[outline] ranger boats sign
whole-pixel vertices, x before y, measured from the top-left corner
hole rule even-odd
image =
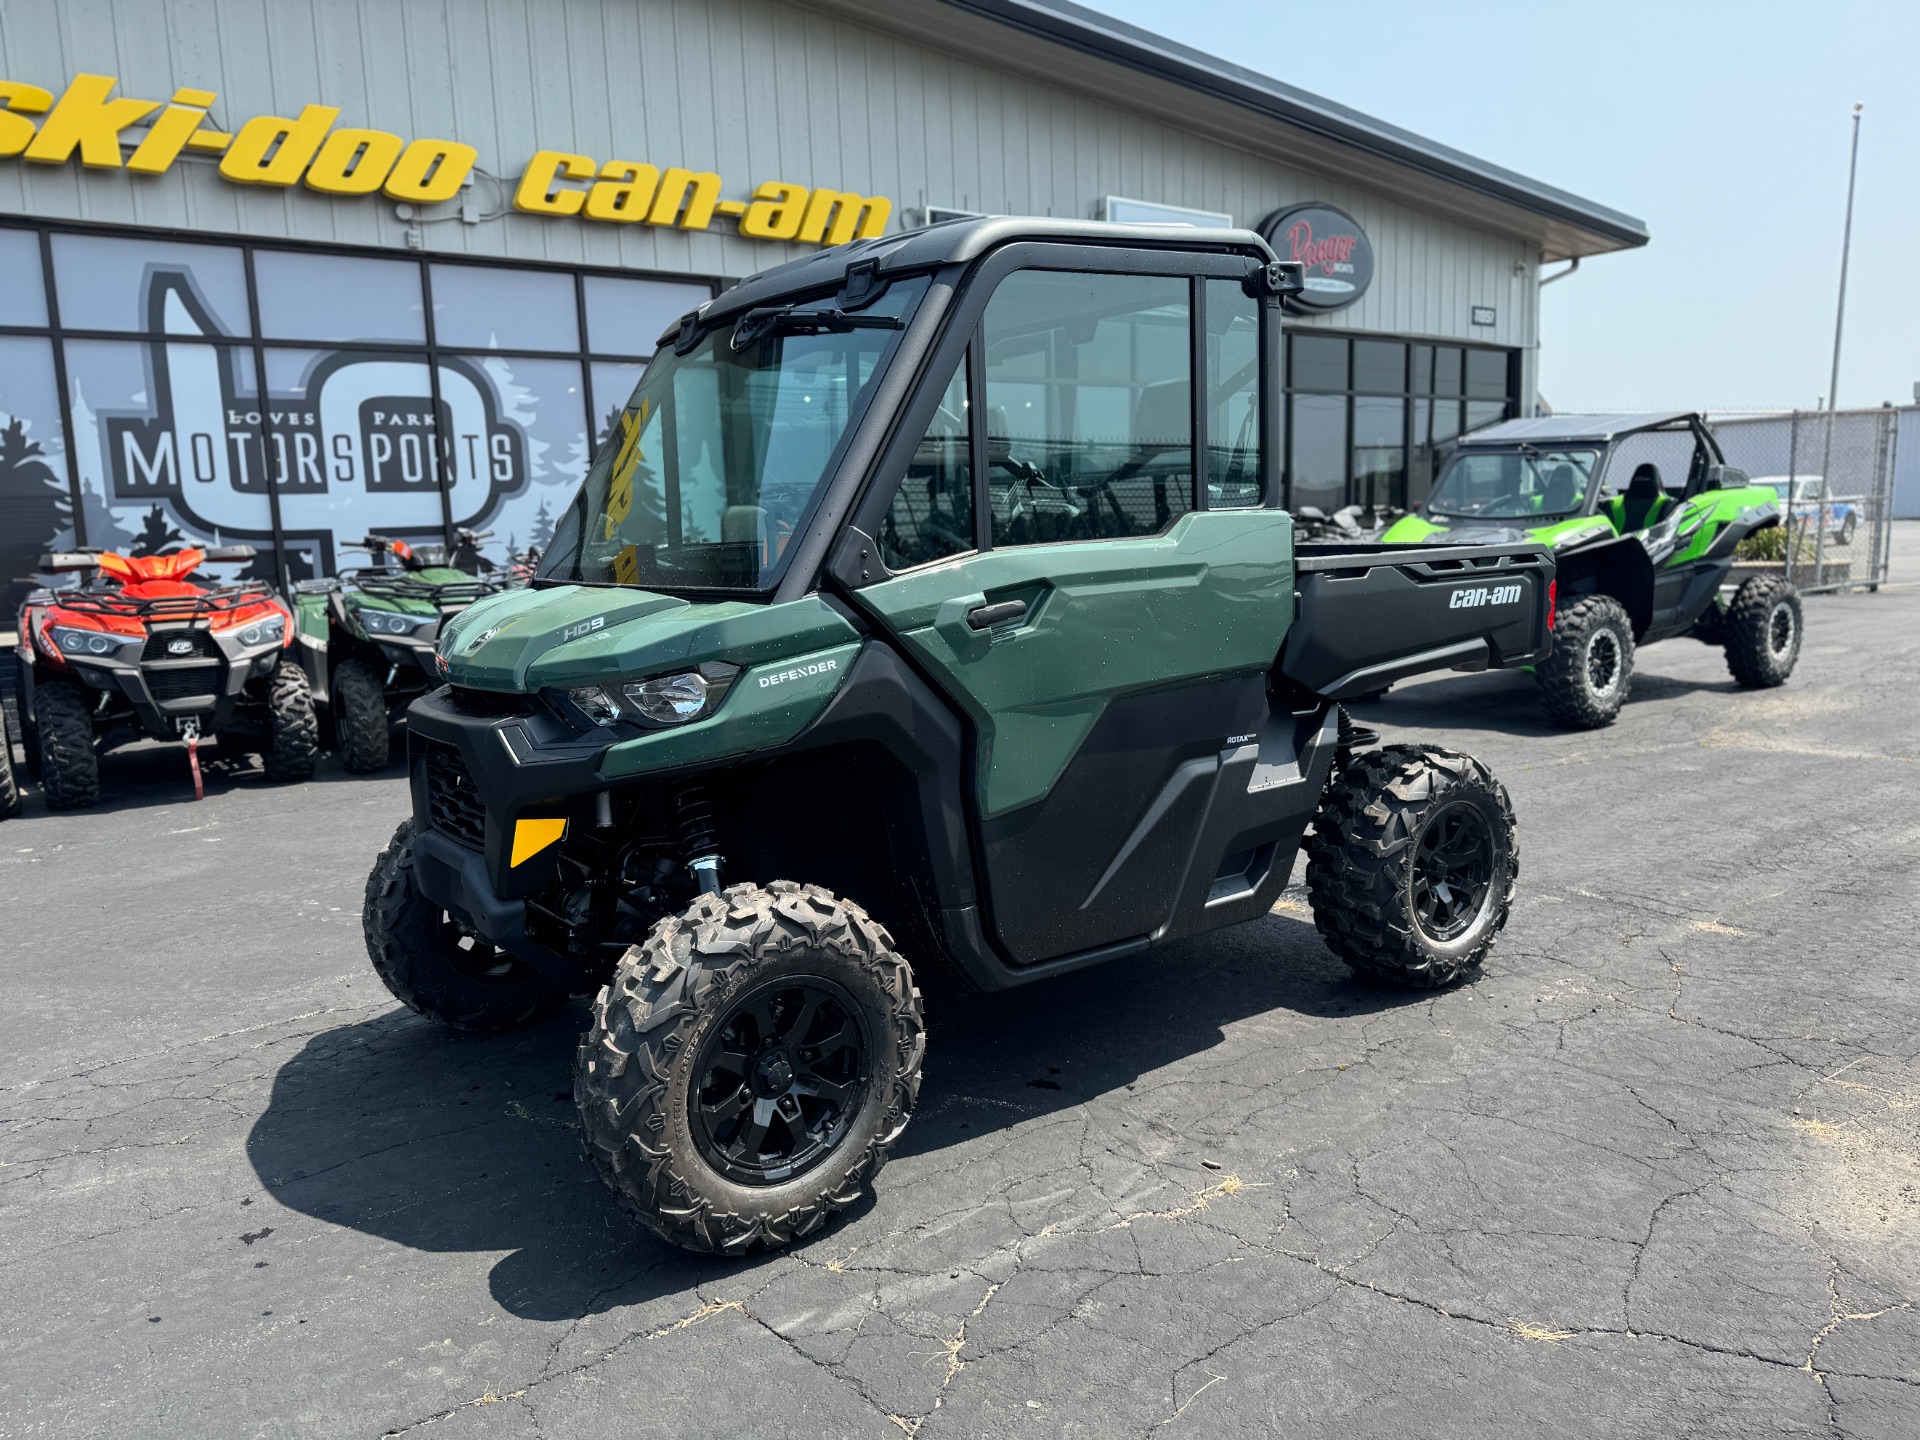
[[[1375,266],[1370,239],[1354,219],[1332,206],[1312,201],[1273,212],[1256,227],[1281,259],[1301,263],[1304,271],[1304,290],[1288,299],[1289,307],[1310,313],[1338,310],[1357,301],[1369,287]]]

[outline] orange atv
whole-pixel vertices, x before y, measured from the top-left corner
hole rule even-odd
[[[312,774],[316,758],[318,729],[306,675],[298,664],[281,658],[293,639],[292,613],[264,581],[197,584],[186,579],[201,563],[251,560],[250,546],[182,550],[144,559],[90,551],[45,556],[42,569],[86,576],[77,588],[33,591],[19,616],[17,693],[30,772],[37,772],[50,809],[85,807],[99,799],[99,756],[115,746],[141,739],[185,742],[197,796],[202,793],[198,745],[217,737],[224,752],[259,752],[270,780],[303,780]]]

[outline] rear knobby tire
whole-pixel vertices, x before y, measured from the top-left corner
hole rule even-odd
[[[1730,673],[1740,686],[1751,689],[1774,688],[1786,682],[1795,667],[1801,644],[1803,612],[1799,593],[1794,585],[1782,577],[1753,577],[1742,584],[1729,605],[1724,623],[1726,660]]]
[[[8,735],[4,714],[0,714],[0,821],[18,816],[21,806],[21,798],[12,763],[11,741]]]
[[[268,701],[269,744],[264,754],[264,769],[267,779],[278,782],[302,781],[312,777],[318,753],[318,723],[313,706],[309,682],[304,671],[296,663],[283,658],[271,676]]]
[[[912,1115],[925,1045],[920,992],[887,932],[858,906],[817,887],[776,880],[766,887],[738,884],[658,923],[645,941],[627,952],[612,982],[599,993],[576,1060],[575,1089],[587,1152],[605,1182],[639,1220],[664,1238],[693,1251],[726,1253],[791,1244],[861,1197]],[[846,1065],[826,1077],[803,1066]],[[797,1126],[781,1119],[790,1104]]]
[[[1307,881],[1316,927],[1330,948],[1355,971],[1418,990],[1443,986],[1477,974],[1508,916],[1518,871],[1518,846],[1511,804],[1502,784],[1475,758],[1435,747],[1399,745],[1358,753],[1329,785],[1307,843]]]
[[[344,659],[333,674],[332,699],[338,751],[345,768],[351,773],[368,774],[384,768],[390,760],[388,713],[384,690],[377,675],[362,660]]]
[[[74,683],[64,680],[48,680],[35,687],[33,701],[35,734],[43,795],[50,810],[78,809],[96,803],[100,797],[99,768],[87,693]]]
[[[1554,722],[1567,728],[1599,728],[1613,723],[1630,692],[1635,644],[1631,622],[1622,604],[1608,595],[1589,595],[1557,610],[1551,654],[1534,670],[1544,709]]]
[[[556,1011],[567,996],[520,961],[466,931],[441,908],[422,895],[417,884],[413,858],[414,822],[402,823],[370,872],[363,903],[363,930],[372,966],[394,997],[415,1012],[461,1031],[490,1032],[511,1029]]]

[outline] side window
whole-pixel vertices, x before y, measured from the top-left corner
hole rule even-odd
[[[1204,311],[1207,351],[1204,372],[1208,386],[1205,475],[1209,508],[1256,506],[1262,504],[1259,399],[1260,359],[1260,305],[1237,280],[1209,279],[1204,282]]]
[[[1188,281],[1182,278],[1025,271],[1005,279],[989,302],[984,319],[987,471],[995,546],[1155,534],[1192,507],[1191,316]]]
[[[963,355],[883,520],[878,538],[882,560],[890,570],[902,570],[973,549],[972,486],[969,441],[969,408],[966,359]]]
[[[1697,464],[1695,439],[1689,429],[1642,432],[1620,439],[1609,461],[1602,485],[1603,493],[1611,497],[1626,491],[1635,471],[1643,464],[1651,464],[1656,468],[1663,492],[1678,497],[1686,487],[1693,466]]]

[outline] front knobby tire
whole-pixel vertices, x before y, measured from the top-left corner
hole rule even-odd
[[[367,881],[363,906],[363,930],[372,967],[395,998],[417,1013],[462,1031],[495,1032],[514,1028],[555,1012],[567,996],[518,959],[473,934],[418,890],[413,853],[415,822],[403,821],[376,861]]]
[[[1564,727],[1586,729],[1605,727],[1615,720],[1630,691],[1635,649],[1632,624],[1623,606],[1610,596],[1596,595],[1583,598],[1557,610],[1552,651],[1535,670],[1543,707],[1551,720]]]
[[[1398,745],[1358,753],[1329,786],[1307,842],[1307,881],[1316,927],[1334,953],[1361,974],[1412,988],[1434,989],[1477,975],[1509,913],[1518,872],[1518,850],[1512,806],[1503,786],[1479,760],[1437,747]]]
[[[309,682],[304,671],[294,663],[283,658],[271,676],[268,700],[269,743],[264,755],[264,772],[269,781],[294,782],[312,778],[318,755],[318,721],[313,706]]]
[[[35,687],[33,699],[35,741],[43,795],[50,809],[61,810],[88,807],[100,799],[99,758],[95,748],[88,696],[79,686],[67,680],[49,680]]]
[[[1740,586],[1727,610],[1725,625],[1725,651],[1728,668],[1738,685],[1752,690],[1781,686],[1793,673],[1801,646],[1803,614],[1799,592],[1792,583],[1781,577],[1752,577]]]
[[[596,1003],[576,1060],[575,1093],[587,1152],[605,1182],[638,1219],[670,1242],[703,1253],[739,1253],[755,1246],[780,1247],[808,1234],[862,1196],[908,1122],[918,1093],[925,1043],[920,991],[887,932],[858,906],[817,887],[777,880],[766,886],[738,884],[658,923],[643,944],[631,948]]]
[[[387,703],[380,679],[363,661],[349,659],[342,661],[333,674],[332,695],[338,751],[345,768],[353,774],[367,774],[383,769],[390,761],[390,746]]]

